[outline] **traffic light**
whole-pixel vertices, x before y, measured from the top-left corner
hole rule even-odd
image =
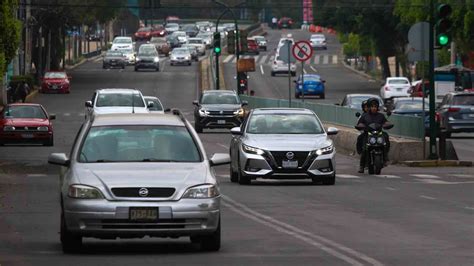
[[[234,54],[235,52],[235,31],[233,30],[229,31],[228,30],[227,39],[227,49],[229,54]]]
[[[240,35],[239,33],[240,41],[240,51],[242,54],[247,52],[248,51],[247,40],[248,34],[246,30],[240,30]]]
[[[247,91],[248,85],[247,73],[243,72],[238,72],[237,79],[238,77],[238,94],[243,94]]]
[[[450,5],[446,4],[441,4],[439,5],[438,6],[437,12],[436,31],[436,46],[440,47],[444,47],[448,46],[451,42],[451,36],[450,31],[451,33],[452,22],[450,18],[448,17],[452,14],[452,9]]]
[[[221,47],[220,40],[221,42],[220,32],[215,32],[213,36],[213,48],[214,52],[216,55],[220,55],[221,51]]]

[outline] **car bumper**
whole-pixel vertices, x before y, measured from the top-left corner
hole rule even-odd
[[[288,71],[288,66],[286,65],[282,66],[276,65],[272,65],[272,72],[277,73],[287,73]],[[296,72],[296,65],[292,65],[291,67],[290,65],[290,72]]]
[[[41,92],[44,93],[67,93],[71,90],[70,89],[69,85],[43,85],[41,88]]]
[[[235,127],[240,126],[242,119],[241,117],[237,116],[210,116],[206,117],[198,117],[196,121],[205,128],[231,128]]]
[[[211,234],[217,229],[220,215],[220,197],[209,199],[183,199],[176,202],[158,202],[128,201],[86,200],[64,199],[64,215],[68,230],[75,234],[87,237],[96,237],[100,238],[115,237],[140,237],[147,236],[172,237],[187,236]],[[132,221],[129,217],[129,213],[130,207],[158,207],[158,220],[143,222]]]
[[[191,62],[191,60],[179,59],[174,59],[169,61],[171,62],[169,63],[174,64],[190,64]]]
[[[408,90],[404,90],[400,91],[385,91],[384,95],[384,99],[396,98],[397,97],[408,97],[411,95],[406,91]]]
[[[1,132],[0,135],[0,142],[4,144],[29,143],[42,143],[49,140],[53,136],[53,132],[28,132],[24,131],[26,132]]]
[[[156,62],[136,62],[135,65],[136,68],[147,68],[154,69],[159,68],[159,64],[158,62],[154,63]]]
[[[304,95],[319,95],[324,94],[324,89],[316,88],[306,88],[303,90],[300,88],[295,88],[295,92],[298,93],[304,93]]]
[[[448,121],[447,126],[447,131],[450,132],[474,132],[474,120],[464,120],[456,119],[458,120],[454,120]]]

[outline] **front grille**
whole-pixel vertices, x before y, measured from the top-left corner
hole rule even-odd
[[[24,127],[15,127],[15,132],[25,132],[29,131],[34,132],[38,132],[38,128],[37,126],[31,127],[26,126]]]
[[[104,229],[177,229],[184,228],[188,225],[195,225],[195,223],[186,222],[186,219],[159,219],[156,221],[133,221],[126,219],[102,219],[99,225]],[[98,224],[88,224],[96,226]]]
[[[112,191],[115,196],[120,197],[128,197],[149,198],[167,198],[171,197],[174,193],[175,192],[175,188],[147,188],[148,192],[148,196],[140,196],[139,191],[142,187],[139,187],[135,188],[112,188]]]
[[[282,165],[282,161],[285,160],[285,161],[289,160],[286,155],[289,151],[272,151],[270,152],[278,167],[281,167]],[[310,153],[306,151],[302,152],[300,151],[297,151],[293,152],[294,156],[292,160],[297,160],[298,162],[298,167],[302,167],[306,160],[309,154]]]
[[[144,63],[153,63],[153,60],[146,59],[142,59],[141,62]]]
[[[222,115],[226,116],[233,115],[234,115],[234,111],[209,111],[209,115],[217,116]]]

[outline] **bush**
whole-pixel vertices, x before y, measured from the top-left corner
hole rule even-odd
[[[21,82],[26,81],[31,90],[36,83],[33,75],[19,75],[17,76],[12,76],[10,83],[10,86],[13,88],[17,88],[18,84],[23,83]]]

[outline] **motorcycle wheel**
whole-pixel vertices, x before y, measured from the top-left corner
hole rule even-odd
[[[375,155],[374,158],[374,164],[373,162],[374,167],[374,171],[376,175],[380,175],[382,167],[383,167],[383,160],[381,155]]]

